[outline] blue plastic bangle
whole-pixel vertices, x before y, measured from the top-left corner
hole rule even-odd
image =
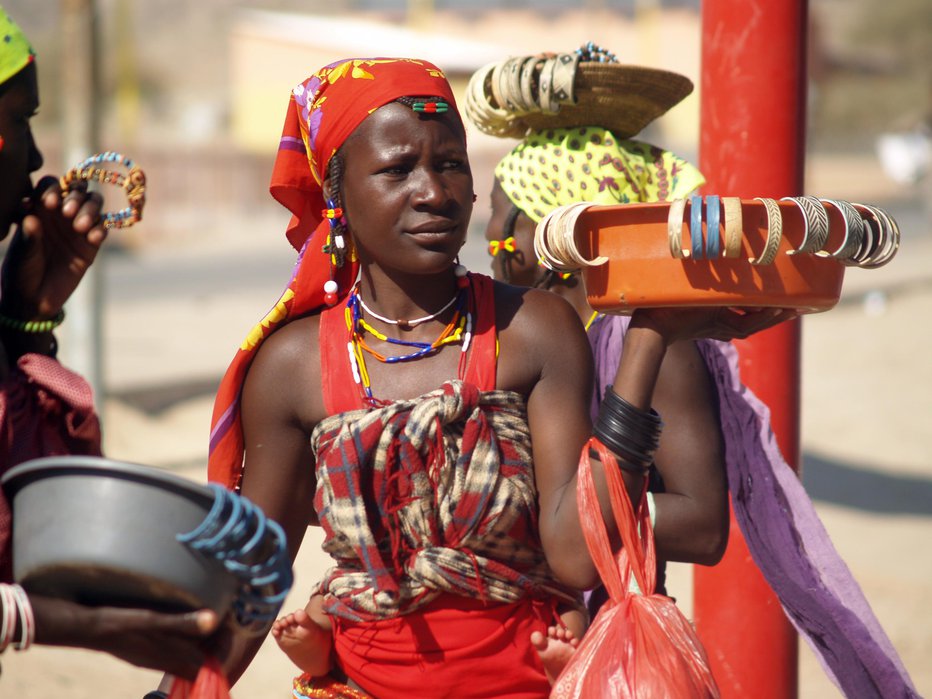
[[[690,199],[690,236],[692,259],[697,260],[703,258],[702,216],[702,196],[692,196]]]
[[[719,258],[720,253],[720,234],[719,230],[720,222],[720,197],[717,195],[707,195],[706,200],[706,258],[711,259]]]

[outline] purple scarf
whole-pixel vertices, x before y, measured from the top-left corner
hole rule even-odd
[[[735,517],[754,560],[781,603],[789,619],[806,640],[831,679],[848,697],[870,698],[919,697],[897,653],[875,617],[857,582],[835,549],[797,475],[783,459],[769,425],[769,409],[740,381],[737,351],[731,344],[705,339],[697,343],[719,394],[721,424],[726,446],[727,475]],[[596,388],[592,409],[598,411],[598,398],[613,381],[629,317],[607,316],[589,331],[596,367]]]

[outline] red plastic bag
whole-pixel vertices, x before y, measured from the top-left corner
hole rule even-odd
[[[173,679],[170,693],[168,699],[230,699],[229,684],[220,664],[215,658],[210,657],[202,665],[194,682],[178,678]]]
[[[587,546],[610,598],[599,611],[572,658],[557,679],[550,694],[552,699],[604,699],[609,697],[621,699],[705,699],[719,696],[704,649],[691,625],[670,598],[656,593],[656,558],[653,533],[646,501],[646,477],[636,513],[632,509],[615,457],[597,439],[592,438],[582,451],[578,474],[577,503]],[[596,494],[589,455],[590,448],[596,449],[605,468],[612,509],[623,543],[617,556],[613,556]],[[633,574],[643,594],[629,592],[629,582]]]

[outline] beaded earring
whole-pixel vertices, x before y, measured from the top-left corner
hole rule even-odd
[[[322,217],[328,221],[330,228],[326,242],[322,247],[322,252],[330,257],[330,278],[324,285],[324,300],[329,306],[333,306],[337,300],[338,285],[334,279],[336,269],[341,268],[344,264],[347,251],[345,238],[343,232],[346,223],[343,209],[335,206],[333,200],[327,199],[328,208],[322,210]]]

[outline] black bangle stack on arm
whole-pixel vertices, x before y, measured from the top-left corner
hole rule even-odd
[[[593,431],[594,436],[619,457],[619,465],[622,469],[643,474],[648,471],[653,462],[653,456],[658,446],[663,424],[659,414],[652,409],[648,411],[637,408],[620,396],[609,386],[605,393]]]

